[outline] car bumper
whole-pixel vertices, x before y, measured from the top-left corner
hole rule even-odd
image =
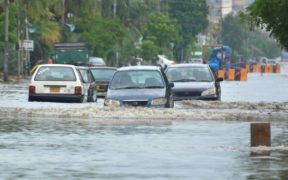
[[[97,96],[100,97],[106,97],[107,92],[97,92]]]
[[[100,97],[105,97],[107,93],[108,88],[108,84],[97,84],[96,86],[97,92],[97,96]]]
[[[115,105],[108,105],[105,103],[104,102],[104,106],[108,106],[123,107],[142,107],[157,108],[164,108],[168,106],[166,104],[152,105],[150,101],[119,101],[119,104]]]
[[[62,102],[82,102],[84,98],[84,95],[65,94],[29,94],[29,101],[45,101]]]
[[[209,96],[174,96],[174,101],[189,100],[216,100],[217,98],[217,96],[213,95]]]

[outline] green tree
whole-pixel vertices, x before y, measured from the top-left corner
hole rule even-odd
[[[159,47],[158,49],[162,50],[164,52],[171,51],[171,43],[175,43],[179,42],[180,39],[179,30],[176,20],[171,18],[168,16],[162,14],[158,14],[152,13],[149,16],[149,20],[145,27],[144,26],[143,35],[143,39],[152,41],[155,45]],[[171,53],[169,54],[167,55],[171,55]]]
[[[235,16],[232,14],[228,14],[223,20],[221,31],[221,38],[222,42],[224,45],[228,45],[234,50],[235,50],[239,51],[248,37],[247,28],[244,27],[246,24],[241,23],[238,17],[239,16]]]
[[[203,31],[207,27],[208,23],[207,14],[208,16],[208,8],[206,2],[206,0],[183,0],[179,1],[175,0],[168,0],[169,8],[169,15],[177,20],[181,27],[181,31],[180,32],[182,37],[182,41],[177,44],[176,43],[176,47],[177,55],[178,59],[184,59],[182,58],[186,55],[182,55],[184,51],[184,49],[188,47],[189,45],[190,44],[196,41],[196,35]]]
[[[270,58],[274,58],[280,55],[281,50],[278,45],[274,39],[268,37],[267,33],[262,32],[256,29],[254,31],[250,31],[248,25],[241,20],[238,15],[228,14],[224,19],[222,25],[221,38],[222,44],[230,46],[233,50],[233,54],[236,59],[239,55],[244,56],[244,58],[249,59],[256,57],[260,57],[264,56]]]
[[[121,46],[125,39],[129,38],[128,34],[126,30],[122,25],[119,19],[115,18],[115,19],[104,20],[99,18],[85,18],[87,19],[82,19],[78,22],[78,27],[75,32],[80,34],[80,40],[87,43],[91,52],[91,56],[98,56],[103,57],[108,60],[109,65],[110,64],[115,64],[109,59],[107,59],[109,54],[113,53],[114,55],[117,48]]]
[[[56,15],[50,10],[58,3],[60,3],[60,0],[52,0],[48,1],[44,0],[22,0],[24,1],[19,1],[19,5],[22,9],[20,19],[21,17],[21,22],[22,22],[20,27],[22,30],[22,33],[26,28],[27,25],[29,33],[31,33],[31,37],[33,37],[33,40],[36,41],[42,45],[47,45],[45,46],[51,47],[55,42],[59,42],[61,38],[61,28],[58,23],[55,19],[54,19]]]
[[[288,26],[287,20],[288,14],[287,8],[288,10],[288,1],[286,0],[255,0],[247,9],[247,18],[252,26],[257,26],[270,32],[270,35],[274,36],[287,51],[288,49],[288,36],[287,32]]]
[[[117,12],[117,16],[121,19],[122,23],[128,28],[133,37],[137,40],[141,34],[141,31],[148,21],[148,17],[150,13],[155,12],[159,13],[160,11],[160,0],[150,0],[146,1],[140,0],[132,0],[134,1],[128,0],[124,0],[120,1],[118,0]]]
[[[7,70],[11,73],[15,73],[17,72],[17,68],[16,63],[17,62],[16,55],[16,51],[15,51],[17,39],[17,35],[16,16],[16,7],[15,3],[10,3],[9,10],[9,31],[8,35],[9,43],[8,49],[9,55],[8,60],[8,66],[9,70]],[[4,4],[1,4],[0,9],[0,28],[2,32],[1,34],[0,32],[0,39],[1,37],[2,41],[0,41],[0,49],[2,50],[0,53],[1,54],[0,63],[1,70],[3,70],[3,59],[4,53],[3,55],[4,45],[4,29],[5,15],[3,7],[4,9]]]
[[[149,40],[144,40],[142,43],[141,53],[141,57],[145,58],[143,59],[146,60],[151,60],[159,53],[160,49],[153,41]]]

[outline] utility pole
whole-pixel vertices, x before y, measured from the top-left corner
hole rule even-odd
[[[30,65],[30,54],[29,50],[26,49],[26,53],[25,68],[25,72],[24,74],[25,78],[29,75]],[[29,23],[27,17],[27,13],[26,15],[25,21],[26,31],[26,40],[29,40],[29,36],[28,23]]]
[[[5,22],[4,29],[5,27],[4,32],[4,53],[3,70],[3,81],[6,82],[8,81],[8,65],[9,49],[9,39],[8,35],[9,31],[9,0],[5,0]]]
[[[17,53],[17,60],[18,68],[17,66],[18,71],[18,75],[17,77],[18,81],[20,81],[21,71],[21,52],[20,47],[21,49],[20,44],[20,31],[21,33],[20,26],[20,17],[19,4],[19,0],[16,0],[16,4],[17,20],[17,48],[18,46]]]
[[[113,7],[113,18],[116,18],[117,12],[117,0],[114,0]],[[118,50],[118,46],[116,46],[115,58],[116,60],[116,66],[120,65],[119,64],[119,61],[118,63],[119,60],[118,61],[119,56]]]
[[[114,0],[113,7],[113,18],[115,18],[117,14],[117,0]]]

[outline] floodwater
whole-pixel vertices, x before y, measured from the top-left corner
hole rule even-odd
[[[248,82],[222,82],[222,95],[223,103],[207,102],[177,102],[174,109],[153,110],[141,109],[107,109],[102,106],[103,100],[96,103],[61,103],[27,102],[27,81],[17,84],[0,84],[0,172],[0,179],[118,179],[214,179],[218,180],[229,179],[288,179],[288,121],[282,119],[278,121],[268,120],[271,124],[271,147],[250,147],[250,121],[241,119],[247,112],[250,117],[256,116],[271,117],[277,116],[288,117],[287,75],[261,75],[251,74]],[[251,156],[252,152],[261,154],[263,152],[270,152],[270,156]],[[130,117],[125,121],[121,118]],[[222,114],[214,117],[213,114]],[[237,112],[237,118],[233,117]]]
[[[1,118],[0,123],[0,136],[1,140],[0,149],[0,177],[4,179],[220,179],[285,179],[288,175],[288,157],[287,150],[288,136],[287,123],[272,123],[272,148],[257,148],[253,149],[249,147],[249,132],[250,124],[246,122],[218,122],[212,121],[182,122],[169,125],[99,125],[89,121],[71,121],[47,119],[9,119]],[[263,157],[250,157],[252,151],[259,152],[263,150],[271,150],[271,155]]]
[[[244,82],[230,81],[226,81],[222,83],[222,100],[229,102],[240,102],[238,101],[247,102],[288,102],[288,71],[287,75],[281,74],[283,75],[275,74],[262,74],[264,75],[250,73],[248,77],[248,81]]]

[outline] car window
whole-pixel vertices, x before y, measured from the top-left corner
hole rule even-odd
[[[114,69],[91,69],[92,74],[94,78],[96,81],[99,80],[106,80],[110,81],[112,78],[116,70]]]
[[[110,88],[112,89],[131,88],[164,88],[165,84],[162,76],[160,72],[159,71],[151,70],[139,70],[135,71],[131,70],[132,71],[120,71],[116,72],[112,80],[111,79]]]
[[[78,70],[83,82],[85,83],[89,83],[90,82],[89,71],[86,69],[78,69]]]
[[[76,77],[73,68],[69,67],[40,67],[35,76],[34,80],[37,81],[76,81]]]
[[[93,65],[98,66],[96,65],[102,66],[106,66],[106,65],[105,61],[101,58],[97,57],[90,57],[88,63],[88,65]]]
[[[205,82],[210,82],[214,80],[213,77],[213,75],[208,67],[171,67],[167,69],[166,73],[167,77],[170,82],[185,81]]]

